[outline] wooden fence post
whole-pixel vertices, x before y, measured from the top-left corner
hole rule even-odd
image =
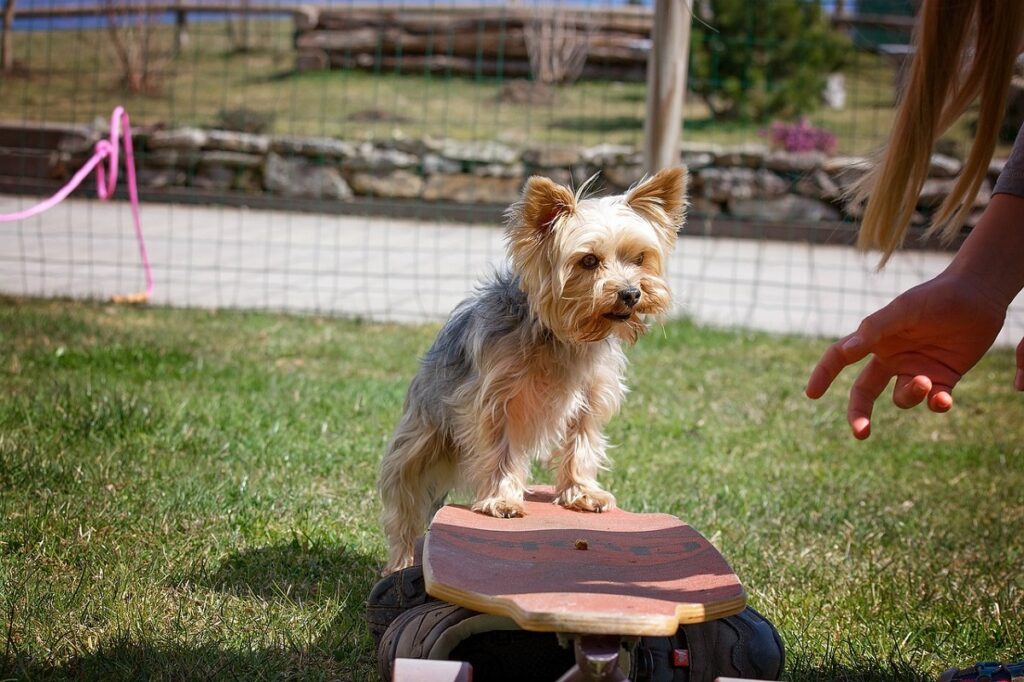
[[[12,71],[14,66],[13,53],[13,25],[15,13],[15,0],[6,0],[2,18],[2,27],[0,27],[0,72],[6,73]]]
[[[680,142],[687,75],[692,9],[689,5],[695,0],[656,0],[652,30],[652,46],[648,62],[645,129],[644,163],[646,172],[653,173],[665,167],[679,163]]]

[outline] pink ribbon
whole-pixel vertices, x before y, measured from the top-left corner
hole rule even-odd
[[[0,214],[0,222],[20,221],[48,210],[67,198],[85,179],[92,170],[96,169],[96,185],[98,197],[105,201],[112,197],[118,176],[121,129],[123,124],[125,157],[128,190],[133,221],[146,281],[145,292],[124,296],[115,296],[113,300],[121,302],[146,302],[153,294],[153,276],[141,227],[138,192],[129,117],[123,107],[117,106],[112,113],[109,140],[101,139],[95,145],[93,155],[71,179],[68,183],[50,198],[25,210],[8,214]],[[105,159],[109,160],[109,172],[102,163]]]

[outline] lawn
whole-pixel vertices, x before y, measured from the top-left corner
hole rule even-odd
[[[220,110],[244,107],[273,116],[273,133],[368,138],[397,135],[446,137],[538,145],[621,143],[642,146],[645,83],[585,81],[563,88],[554,102],[541,106],[507,103],[500,98],[502,79],[450,77],[398,70],[379,73],[352,71],[293,73],[292,22],[272,19],[253,23],[253,49],[245,52],[234,50],[224,22],[200,22],[192,24],[190,45],[175,59],[163,58],[152,62],[160,88],[152,95],[126,95],[122,90],[107,31],[86,29],[15,34],[15,56],[28,75],[0,80],[0,120],[88,122],[98,116],[106,117],[116,104],[124,103],[136,123],[214,126]],[[838,135],[838,153],[870,153],[883,143],[891,126],[895,78],[894,64],[867,52],[854,52],[845,70],[848,105],[845,109],[813,111],[810,119]],[[684,138],[688,140],[729,144],[764,141],[759,132],[765,125],[748,121],[717,122],[696,96],[688,97]],[[158,52],[170,53],[171,30],[163,27],[152,38]],[[961,144],[969,135],[962,124],[950,136]]]
[[[363,619],[363,604],[384,554],[374,484],[377,462],[400,409],[405,387],[437,327],[401,327],[332,319],[0,299],[0,621],[3,637],[0,678],[182,679],[371,679],[373,655]],[[956,410],[945,416],[905,413],[881,404],[872,439],[862,444],[849,439],[842,415],[849,377],[819,404],[804,399],[801,385],[824,341],[705,329],[675,321],[648,334],[630,353],[632,394],[609,430],[616,464],[605,479],[627,510],[673,512],[689,522],[719,546],[747,586],[751,603],[776,622],[789,648],[788,679],[929,680],[948,664],[1024,656],[1024,591],[1020,567],[1024,557],[1024,434],[1019,397],[1011,390],[1012,353],[991,353],[961,386]]]

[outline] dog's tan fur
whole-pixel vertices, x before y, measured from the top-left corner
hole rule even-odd
[[[452,488],[467,487],[474,497],[473,510],[499,517],[521,516],[531,458],[535,455],[556,465],[557,503],[579,510],[599,512],[613,507],[616,499],[598,484],[597,473],[608,465],[603,427],[618,410],[626,389],[623,380],[626,362],[620,343],[633,343],[647,329],[643,317],[665,314],[671,299],[663,268],[684,217],[686,173],[684,168],[667,168],[621,196],[588,199],[541,176],[529,179],[521,200],[508,211],[507,242],[511,266],[457,308],[431,348],[409,390],[402,417],[381,466],[379,486],[383,504],[382,519],[390,547],[386,573],[412,564],[414,542],[428,521],[430,512]]]

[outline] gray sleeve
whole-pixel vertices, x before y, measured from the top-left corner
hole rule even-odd
[[[1014,146],[1008,159],[996,182],[993,193],[1005,193],[1024,197],[1024,125],[1017,135]]]

